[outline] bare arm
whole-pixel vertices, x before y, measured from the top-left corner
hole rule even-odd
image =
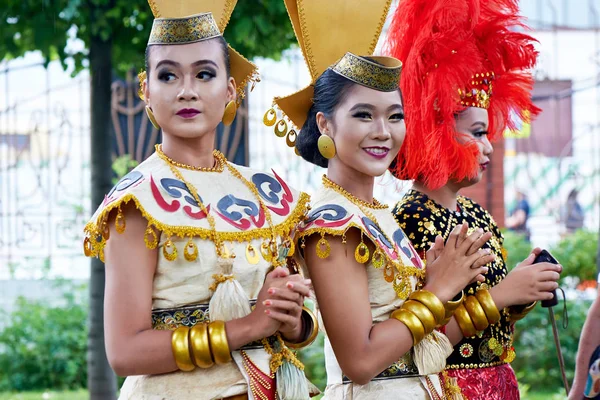
[[[104,303],[106,348],[109,362],[117,374],[122,376],[167,373],[178,370],[171,348],[171,331],[153,330],[151,322],[153,281],[158,259],[158,249],[150,250],[145,246],[143,237],[148,223],[133,206],[122,207],[128,226],[123,234],[116,233],[112,222],[110,236],[105,249],[106,271],[105,304]],[[279,329],[282,323],[275,318],[282,313],[280,308],[270,307],[270,317],[263,302],[268,299],[283,301],[280,305],[286,306],[282,314],[293,313],[299,315],[299,295],[290,295],[291,290],[285,288],[288,282],[294,282],[295,290],[308,291],[300,277],[292,277],[273,271],[268,276],[254,311],[246,317],[226,322],[227,339],[231,350],[235,350],[248,343],[271,335]],[[288,301],[295,302],[296,307],[287,306]],[[282,315],[281,319],[289,323]]]
[[[569,394],[569,400],[582,400],[583,394],[586,382],[590,359],[592,354],[596,347],[600,345],[600,335],[597,333],[600,332],[600,287],[597,296],[590,308],[582,330],[577,354],[575,376],[572,389]]]

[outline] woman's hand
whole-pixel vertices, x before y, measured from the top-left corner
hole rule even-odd
[[[552,299],[553,295],[552,291],[558,288],[558,280],[563,267],[559,264],[554,264],[545,262],[533,264],[535,258],[542,250],[536,247],[529,256],[515,267],[500,283],[493,287],[490,291],[499,310],[500,309],[514,305],[522,305],[531,303],[535,301],[548,300]]]
[[[288,341],[296,341],[301,334],[302,330],[301,316],[304,297],[309,295],[311,281],[299,275],[290,275],[287,268],[278,267],[268,274],[258,296],[256,306],[252,313],[254,317],[254,324],[261,337],[268,337],[279,331]]]
[[[424,288],[432,292],[444,303],[451,299],[471,282],[476,280],[483,281],[483,275],[488,269],[484,266],[493,261],[495,257],[489,249],[480,249],[491,238],[492,234],[479,229],[468,235],[468,223],[454,227],[442,251],[440,249],[443,244],[443,239],[438,237],[432,248],[427,253],[427,283]]]

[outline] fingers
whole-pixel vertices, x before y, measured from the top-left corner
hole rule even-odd
[[[284,311],[290,315],[298,317],[302,311],[302,307],[297,304],[297,303],[290,301],[271,299],[263,301],[263,305],[270,310],[274,310],[280,312]]]
[[[541,270],[544,271],[553,271],[558,273],[562,272],[562,265],[545,262],[541,262],[543,263],[536,263],[535,266]]]
[[[457,244],[458,238],[463,227],[463,225],[456,225],[450,234],[448,239],[446,243],[446,247],[453,249],[457,247]]]
[[[540,254],[542,250],[541,248],[538,247],[534,248],[531,252],[531,254],[534,254],[536,256]]]
[[[540,273],[538,277],[539,281],[543,282],[552,281],[557,281],[560,279],[560,275],[558,272],[549,270],[550,271],[544,271]]]
[[[474,254],[492,237],[492,233],[490,232],[485,232],[481,229],[479,229],[480,235],[473,243],[469,248],[466,253],[467,257]]]
[[[541,292],[551,292],[558,288],[558,283],[554,281],[547,281],[545,282],[541,282],[537,285],[537,289]]]
[[[495,260],[495,255],[491,253],[491,249],[480,249],[473,255],[467,258],[466,264],[471,266],[472,269],[476,269],[483,266],[487,265]]]
[[[287,325],[293,327],[300,323],[300,319],[298,315],[294,315],[288,314],[284,312],[273,309],[267,309],[264,313],[271,318],[283,324],[283,325]]]
[[[458,235],[456,246],[457,248],[461,246],[464,243],[468,236],[468,232],[469,228],[468,223],[464,222],[461,226],[461,228]]]
[[[532,265],[534,260],[535,260],[536,254],[532,253],[528,256],[528,257],[521,262],[518,266],[523,266]]]
[[[270,287],[268,293],[271,299],[276,299],[292,301],[298,303],[303,300],[304,296],[294,291],[286,289],[283,289],[275,287]]]
[[[267,274],[267,278],[271,278],[272,279],[277,278],[281,278],[286,277],[290,275],[288,270],[287,267],[278,267],[274,269],[274,270]]]
[[[310,288],[311,280],[309,279],[305,279],[307,280],[302,280],[305,282],[287,282],[286,287],[292,291],[297,293],[301,295],[301,296],[308,297],[310,293]]]

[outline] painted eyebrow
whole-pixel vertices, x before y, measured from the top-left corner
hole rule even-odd
[[[171,65],[175,67],[181,67],[181,64],[172,60],[164,59],[166,60],[162,60],[157,64],[156,68],[160,67],[162,65]],[[197,66],[205,64],[209,64],[214,66],[214,67],[218,69],[219,67],[215,62],[211,60],[203,59],[204,60],[199,60],[192,63],[192,66]]]
[[[486,124],[484,122],[478,121],[476,122],[471,125],[471,128],[473,128],[478,125],[479,125],[483,128],[485,129],[486,128]]]
[[[373,110],[376,108],[372,105],[367,103],[356,103],[350,110],[350,112],[354,111],[357,109],[364,109]],[[394,109],[399,109],[403,111],[403,108],[401,104],[397,103],[390,106],[389,106],[387,110],[390,111]]]

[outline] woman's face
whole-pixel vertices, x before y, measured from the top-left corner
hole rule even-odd
[[[473,107],[469,107],[457,116],[456,121],[457,141],[462,144],[476,144],[478,149],[478,153],[477,157],[478,161],[476,175],[472,178],[465,180],[461,186],[470,186],[480,181],[490,161],[490,157],[493,152],[493,148],[488,138],[488,111],[482,108]]]
[[[184,138],[197,138],[214,131],[222,118],[226,104],[235,98],[235,80],[227,76],[226,67],[221,45],[217,40],[206,40],[201,42],[179,45],[159,45],[151,46],[148,63],[150,72],[144,86],[144,94],[147,104],[152,110],[157,121],[164,133]]]
[[[348,91],[345,97],[336,108],[331,119],[326,119],[322,112],[317,114],[317,122],[320,132],[329,136],[334,140],[337,153],[335,157],[329,161],[329,167],[338,162],[360,173],[374,177],[382,175],[388,168],[398,153],[404,139],[406,130],[402,103],[399,91],[383,92],[355,84]]]

